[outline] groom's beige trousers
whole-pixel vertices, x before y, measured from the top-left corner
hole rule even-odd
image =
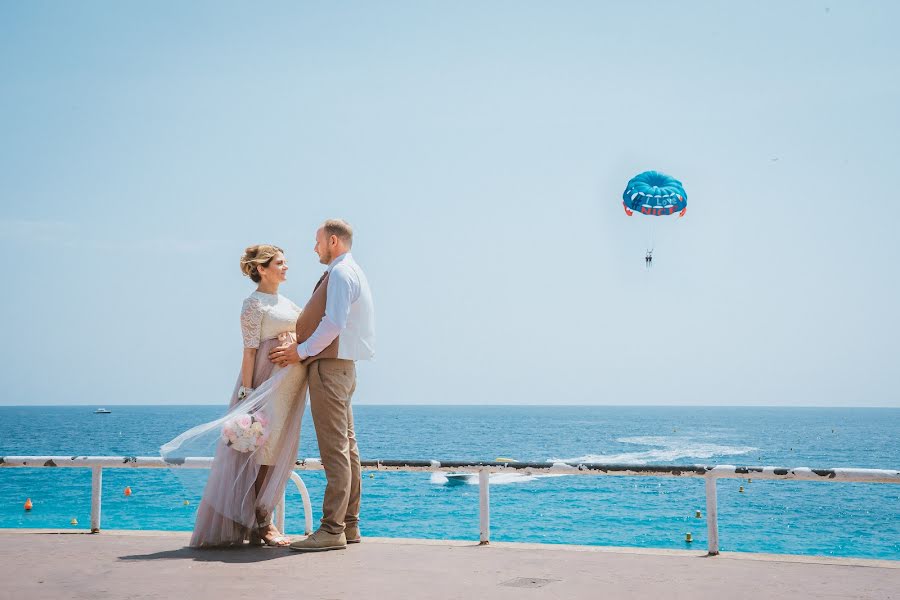
[[[354,361],[334,358],[322,358],[309,363],[308,378],[311,410],[319,446],[321,460],[325,471],[327,483],[324,495],[321,528],[332,534],[341,534],[347,525],[356,525],[359,518],[361,494],[361,478],[360,459],[354,429],[351,399],[356,387],[356,371]]]

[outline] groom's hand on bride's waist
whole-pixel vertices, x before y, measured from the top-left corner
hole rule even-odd
[[[296,342],[292,342],[275,348],[269,353],[269,359],[274,363],[280,366],[286,366],[290,364],[295,364],[300,362],[300,358],[297,351],[298,345]]]

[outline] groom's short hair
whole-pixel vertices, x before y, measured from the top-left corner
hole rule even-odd
[[[327,237],[334,235],[344,242],[348,247],[352,247],[353,235],[353,230],[350,224],[341,219],[328,219],[323,224],[323,228]]]

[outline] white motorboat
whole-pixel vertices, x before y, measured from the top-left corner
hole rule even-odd
[[[446,485],[461,485],[469,483],[477,483],[479,475],[478,473],[445,473],[446,481]]]
[[[94,414],[109,414],[112,412],[111,411],[105,408],[99,408],[94,411]]]
[[[479,473],[445,473],[446,480],[446,485],[451,485],[474,484],[478,483]],[[493,460],[500,463],[511,463],[518,462],[516,459],[505,457],[498,457]],[[504,475],[499,473],[492,473],[490,476],[491,480],[499,476]]]

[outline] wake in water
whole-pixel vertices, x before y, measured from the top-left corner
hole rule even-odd
[[[567,476],[567,474],[536,474],[530,475],[515,473],[492,473],[489,480],[491,485],[501,485],[526,483],[540,479],[546,478]],[[472,485],[478,485],[478,473],[467,474],[467,476],[451,483],[451,479],[441,472],[436,472],[431,474],[430,483],[438,485],[453,485],[457,484]]]
[[[711,443],[699,442],[687,437],[640,436],[620,438],[615,441],[620,443],[639,446],[647,446],[652,448],[640,451],[605,454],[592,454],[571,458],[553,458],[548,462],[588,462],[618,464],[629,464],[642,465],[656,463],[670,463],[687,458],[706,459],[747,454],[759,449],[755,447],[745,446],[730,446]]]
[[[651,447],[641,451],[603,454],[589,454],[572,458],[552,458],[547,460],[548,465],[559,462],[564,463],[597,463],[643,465],[672,463],[684,459],[707,459],[747,454],[756,451],[757,447],[743,446],[730,446],[696,441],[686,437],[637,436],[616,439],[618,443],[640,446]],[[521,484],[544,478],[569,476],[566,474],[549,474],[491,473],[490,478],[491,485]],[[430,483],[438,485],[478,485],[478,473],[462,474],[452,474],[449,478],[445,473],[437,472],[431,474]]]

